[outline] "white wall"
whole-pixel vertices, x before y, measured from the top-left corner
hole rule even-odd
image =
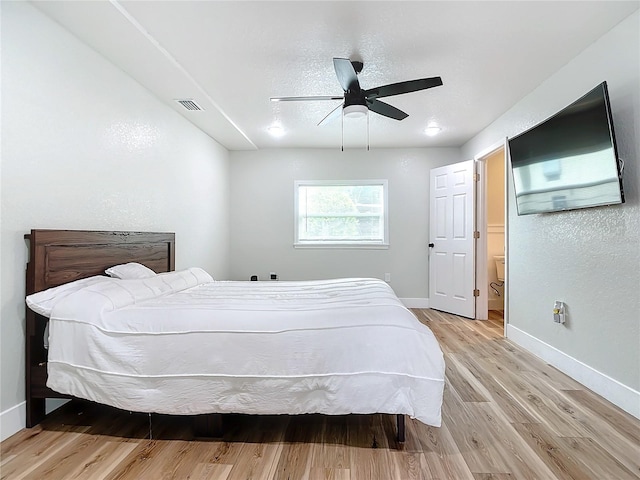
[[[640,76],[640,14],[636,12],[589,47],[464,146],[462,150],[465,156],[472,156],[507,136],[512,136],[543,120],[605,80],[608,84],[620,157],[626,162],[623,182],[627,204],[543,215],[517,216],[511,184],[508,196],[509,219],[508,230],[509,336],[529,348],[635,415],[640,416],[640,248]],[[568,307],[568,321],[564,326],[552,323],[553,300],[565,301]]]
[[[428,264],[429,170],[434,167],[460,161],[459,150],[455,148],[441,149],[362,149],[344,150],[280,149],[249,152],[231,152],[230,174],[231,204],[231,278],[235,280],[248,280],[253,273],[266,280],[270,271],[275,271],[282,280],[319,279],[351,276],[384,278],[384,273],[391,273],[391,286],[399,297],[425,300],[428,296]],[[389,214],[390,246],[388,250],[368,249],[294,249],[294,180],[341,180],[345,179],[387,179],[389,192]]]
[[[32,228],[50,228],[159,231],[174,231],[177,239],[176,268],[200,265],[218,278],[227,278],[228,271],[228,151],[169,108],[163,105],[138,84],[25,2],[2,2],[2,86],[1,269],[1,314],[0,318],[1,374],[0,416],[2,439],[24,426],[24,290],[27,244],[22,236]]]

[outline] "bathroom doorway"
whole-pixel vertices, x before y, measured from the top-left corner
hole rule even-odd
[[[487,246],[486,252],[488,267],[487,271],[488,277],[488,304],[489,320],[504,320],[505,248],[505,173],[504,147],[486,157],[486,176]]]
[[[476,283],[479,294],[477,305],[477,319],[487,320],[505,332],[508,315],[504,315],[508,304],[506,300],[507,294],[507,260],[506,193],[507,167],[505,142],[500,142],[476,157],[477,170],[480,175],[477,192],[477,207],[476,218],[479,235],[476,253]]]

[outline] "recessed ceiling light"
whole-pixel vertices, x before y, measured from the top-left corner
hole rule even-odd
[[[442,128],[435,124],[429,124],[425,129],[425,134],[428,136],[434,136],[441,132]]]
[[[267,129],[270,134],[275,137],[279,137],[284,136],[285,132],[282,126],[278,125],[272,125]]]

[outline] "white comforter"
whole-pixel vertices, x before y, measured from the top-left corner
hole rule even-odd
[[[51,307],[47,385],[55,391],[133,411],[179,414],[221,413],[280,414],[320,413],[329,414],[366,413],[407,414],[429,425],[440,426],[445,362],[433,333],[402,305],[388,284],[376,279],[345,279],[297,282],[216,282],[203,270],[194,268],[138,280],[100,279],[63,296]]]

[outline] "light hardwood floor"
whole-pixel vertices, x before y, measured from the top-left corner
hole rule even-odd
[[[419,319],[430,327],[441,342],[447,365],[442,428],[432,428],[407,418],[407,441],[400,450],[395,443],[395,417],[388,415],[321,416],[317,415],[256,417],[236,415],[225,417],[226,433],[221,440],[194,440],[190,423],[178,417],[153,416],[151,422],[153,439],[149,439],[149,417],[142,414],[131,414],[95,405],[73,404],[32,430],[23,430],[1,444],[0,479],[136,479],[279,479],[367,480],[422,479],[458,480],[505,479],[544,479],[615,480],[640,478],[640,422],[553,368],[502,338],[502,324],[499,315],[486,322],[468,320],[431,310],[413,310]]]

